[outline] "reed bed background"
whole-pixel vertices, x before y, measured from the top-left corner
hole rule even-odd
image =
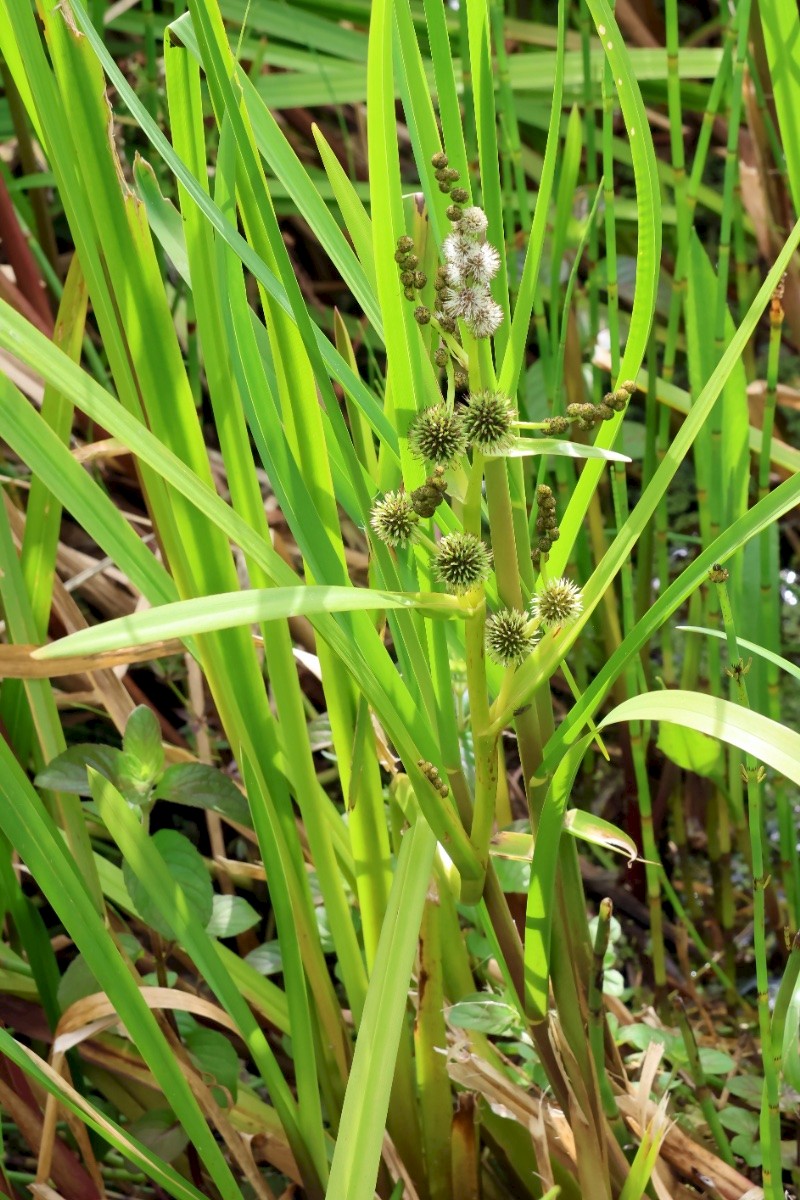
[[[0,712],[0,1194],[81,1200],[110,1197],[521,1200],[775,1200],[798,1194],[800,943],[797,518],[800,315],[800,25],[795,5],[772,0],[717,3],[482,0],[192,0],[188,3],[0,0],[0,438],[2,442]]]

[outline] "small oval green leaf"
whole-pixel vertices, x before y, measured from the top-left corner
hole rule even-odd
[[[153,835],[152,842],[164,861],[167,871],[183,892],[188,906],[197,920],[204,928],[211,919],[213,908],[213,888],[205,865],[199,852],[185,836],[173,830],[161,830]],[[171,939],[175,936],[167,912],[151,898],[126,860],[123,864],[123,877],[132,901],[141,918],[164,937]]]

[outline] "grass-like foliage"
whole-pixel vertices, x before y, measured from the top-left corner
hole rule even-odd
[[[5,488],[0,514],[0,917],[0,1092],[3,1194],[53,1196],[383,1200],[780,1198],[797,1173],[798,1020],[797,678],[780,579],[792,602],[800,456],[791,443],[799,318],[800,54],[793,4],[685,6],[582,0],[520,6],[487,0],[188,0],[188,5],[0,0],[0,266],[0,420]]]

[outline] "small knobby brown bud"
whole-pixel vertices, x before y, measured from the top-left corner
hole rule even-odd
[[[559,416],[549,418],[544,422],[543,431],[547,436],[554,436],[566,433],[569,429],[569,421],[564,417]]]
[[[440,192],[447,195],[450,191],[451,185],[447,179],[439,181],[438,185]]]
[[[619,385],[623,389],[631,396],[637,391],[637,383],[633,380],[626,380]]]
[[[427,478],[424,484],[410,493],[410,498],[413,509],[420,517],[429,518],[433,516],[437,507],[443,502],[446,491],[445,472],[443,467],[437,466],[432,475]]]
[[[614,416],[614,409],[608,405],[601,403],[596,406],[595,412],[598,417],[604,421],[611,420]]]
[[[443,798],[449,796],[449,789],[448,785],[443,783],[438,770],[433,764],[426,760],[420,759],[417,764],[422,773]]]
[[[450,204],[446,210],[446,215],[451,222],[455,223],[461,220],[463,213],[463,208],[457,204]]]
[[[627,406],[629,399],[628,392],[620,388],[618,391],[606,393],[603,398],[603,404],[614,411],[619,412],[623,411]]]
[[[447,350],[444,346],[439,346],[434,353],[434,360],[437,366],[441,368],[446,367],[449,357]]]
[[[409,251],[397,250],[394,255],[394,261],[402,266],[406,265],[409,255]]]
[[[427,276],[424,271],[419,271],[414,272],[413,281],[414,285],[418,290],[424,288],[427,283]]]
[[[459,391],[468,388],[469,384],[469,378],[467,373],[463,370],[457,369],[454,374],[454,381],[455,389]]]
[[[542,484],[537,487],[536,500],[538,514],[535,524],[536,531],[539,535],[538,542],[538,553],[534,557],[534,561],[538,566],[541,556],[547,557],[553,542],[561,535],[557,525],[556,502],[551,488],[547,485]]]
[[[440,182],[447,182],[449,179],[449,170],[446,168],[440,168],[435,171],[435,178]]]
[[[402,253],[407,253],[413,250],[414,244],[413,239],[407,235],[402,235],[397,242],[397,250]]]
[[[404,295],[407,300],[412,301],[416,300],[416,293],[413,287],[406,287],[404,290]]]
[[[401,281],[404,286],[409,288],[414,286],[415,280],[415,273],[412,271],[404,270],[400,276]]]
[[[463,188],[453,188],[450,193],[453,203],[461,205],[469,203],[469,194],[467,190]]]
[[[422,326],[429,324],[431,319],[431,310],[424,305],[418,305],[414,312],[414,317],[417,323]]]
[[[451,182],[455,182],[459,179],[460,175],[459,170],[452,168],[446,168],[446,176]]]
[[[415,271],[419,264],[418,256],[414,254],[409,254],[405,261],[405,265],[408,270]]]
[[[717,584],[722,584],[727,582],[729,578],[729,571],[720,564],[716,562],[709,571],[708,576],[709,582]]]
[[[432,166],[437,170],[445,169],[448,165],[448,157],[443,151],[439,151],[432,156],[431,161]]]

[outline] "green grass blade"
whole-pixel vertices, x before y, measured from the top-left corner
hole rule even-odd
[[[91,654],[126,646],[139,646],[152,642],[260,622],[283,620],[292,616],[363,610],[373,611],[391,608],[422,608],[443,616],[452,616],[464,611],[457,597],[434,593],[418,596],[360,588],[333,586],[299,585],[295,587],[258,589],[197,598],[151,609],[80,630],[35,651],[35,658],[49,659],[78,654]]]
[[[773,95],[795,213],[800,215],[800,115],[797,102],[797,89],[800,76],[800,43],[798,39],[796,14],[790,4],[766,3],[758,5],[758,13],[763,31]]]
[[[203,1194],[188,1181],[184,1179],[165,1161],[115,1122],[104,1112],[93,1105],[44,1060],[40,1058],[29,1048],[20,1044],[4,1029],[0,1029],[0,1052],[20,1068],[45,1091],[57,1097],[60,1104],[68,1108],[85,1124],[95,1131],[105,1142],[138,1167],[151,1179],[177,1200],[203,1200]]]
[[[780,723],[731,701],[693,691],[670,690],[635,696],[615,708],[600,724],[601,729],[618,722],[632,720],[649,721],[665,721],[695,730],[738,747],[758,761],[771,767],[795,783],[800,785],[800,735]]]
[[[387,914],[382,931],[348,1084],[327,1192],[327,1200],[373,1200],[395,1060],[406,1012],[406,982],[410,976],[435,850],[435,842],[426,824],[418,821],[404,836],[397,862]]]
[[[636,264],[636,283],[627,341],[620,366],[620,380],[631,379],[638,371],[644,358],[654,314],[660,263],[661,236],[660,193],[656,159],[650,127],[635,70],[607,0],[587,0],[612,71],[630,143],[636,188],[638,232]],[[584,521],[591,497],[599,481],[603,467],[598,463],[589,463],[582,473],[560,525],[561,537],[551,553],[548,570],[551,575],[560,575],[566,566]],[[621,421],[621,415],[604,424],[594,444],[607,448],[614,444]]]
[[[556,53],[552,100],[545,153],[534,214],[508,342],[502,361],[498,382],[499,390],[510,397],[516,394],[524,364],[528,339],[548,221],[559,143],[559,131],[563,90],[567,0],[559,0],[558,19],[558,49]]]

